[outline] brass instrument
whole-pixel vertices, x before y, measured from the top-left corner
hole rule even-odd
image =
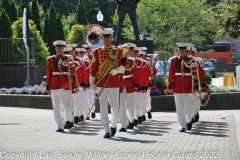
[[[84,30],[83,34],[83,38],[86,44],[88,44],[90,48],[96,48],[100,47],[104,45],[103,42],[101,32],[104,28],[101,26],[97,24],[91,24],[87,26]]]
[[[107,84],[112,75],[106,75],[108,76],[106,81],[105,82],[103,86],[98,94],[97,98],[95,98],[94,102],[87,115],[83,122],[83,124],[84,124],[87,118],[91,112],[92,108],[94,107],[100,96],[103,90]],[[125,55],[126,56],[127,53],[130,49],[130,44],[128,43],[120,47],[123,49],[122,59]],[[120,61],[116,62],[114,63],[120,63],[118,62]]]
[[[197,95],[200,99],[200,101],[201,101],[207,97],[208,97],[207,102],[206,100],[205,104],[200,103],[200,106],[206,106],[210,98],[211,92],[210,88],[206,85],[207,86],[201,86],[200,81],[198,66],[201,64],[195,59],[191,59],[190,64],[191,73],[192,77],[192,89],[194,92],[194,86],[198,85],[198,91]]]
[[[75,76],[76,81],[76,85],[75,89],[78,91],[82,91],[83,90],[80,86],[78,81],[78,77],[76,71],[76,67],[74,63]],[[80,59],[78,60],[80,61]],[[79,62],[79,63],[80,63],[81,62]]]
[[[73,64],[75,72],[75,78],[76,76],[76,72],[75,68],[74,57],[70,55],[68,55],[68,70],[69,74],[68,75],[68,79],[70,94],[70,110],[72,114],[74,111],[73,99],[72,90],[72,83],[73,77],[72,77],[73,75],[71,73],[71,68]]]

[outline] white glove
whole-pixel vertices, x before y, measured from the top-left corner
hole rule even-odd
[[[93,89],[95,88],[95,77],[91,76],[90,77],[90,88]]]
[[[109,74],[115,75],[119,73],[124,73],[124,66],[119,66],[118,68],[112,69],[110,70]]]

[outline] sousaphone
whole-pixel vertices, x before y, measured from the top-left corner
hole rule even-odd
[[[97,24],[91,24],[86,27],[85,28],[83,34],[83,38],[86,44],[87,44],[91,47],[90,48],[94,49],[100,47],[104,45],[102,38],[101,32],[104,28],[101,26]]]

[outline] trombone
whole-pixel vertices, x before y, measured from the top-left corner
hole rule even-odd
[[[201,101],[207,97],[208,97],[207,101],[204,104],[200,103],[200,106],[206,106],[210,98],[211,92],[210,88],[206,85],[207,86],[201,86],[199,74],[199,69],[197,68],[201,65],[200,64],[197,59],[191,59],[190,64],[191,73],[192,77],[192,90],[196,89],[194,87],[194,86],[198,85],[198,91],[199,91],[196,95],[199,97],[200,101]]]

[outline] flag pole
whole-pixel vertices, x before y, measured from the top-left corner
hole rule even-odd
[[[24,5],[23,20],[23,39],[25,44],[26,50],[26,77],[25,86],[30,86],[30,60],[29,45],[29,31],[28,16],[28,12],[29,12],[27,8],[28,8],[28,1],[26,0],[24,0]]]

